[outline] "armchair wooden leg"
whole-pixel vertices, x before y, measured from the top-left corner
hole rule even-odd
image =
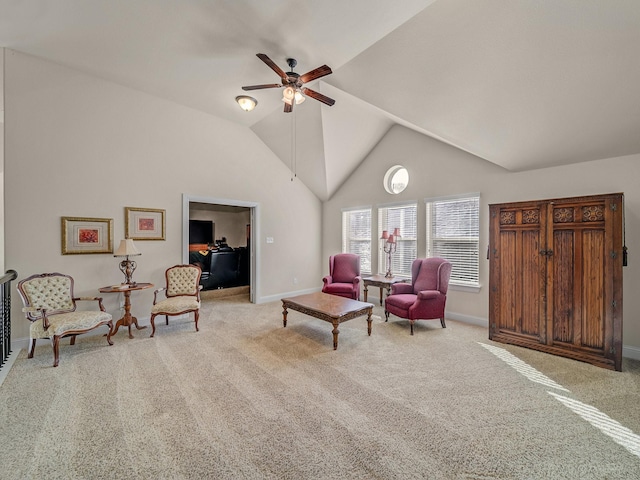
[[[51,339],[53,350],[54,358],[54,362],[53,367],[57,367],[59,363],[59,348],[60,336],[58,336],[54,335]]]
[[[388,322],[389,316],[389,312],[385,310],[385,322]]]
[[[195,325],[196,331],[199,331],[198,323],[199,317],[199,312],[197,309],[194,313],[195,321]]]
[[[108,326],[107,341],[109,345],[113,345],[113,341],[111,339],[111,333],[113,329],[113,323],[114,322],[110,321],[106,324]]]
[[[169,322],[168,321],[169,316],[167,315],[165,315],[166,323],[167,327]]]
[[[156,314],[152,314],[150,318],[150,322],[152,327],[152,331],[150,335],[150,337],[153,337],[155,333],[155,322],[154,322]]]
[[[441,319],[440,317],[440,323],[441,321],[442,328],[446,328],[445,319],[443,316]]]
[[[32,339],[30,339],[28,346],[28,358],[33,358],[36,344],[36,339],[34,338]]]
[[[414,335],[414,321],[412,320],[410,320],[410,334],[413,335]]]

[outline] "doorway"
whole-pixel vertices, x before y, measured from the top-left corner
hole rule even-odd
[[[210,288],[222,288],[233,285],[238,282],[249,284],[249,298],[252,303],[256,302],[257,282],[258,246],[256,240],[259,229],[258,203],[252,202],[195,196],[183,194],[183,263],[188,264],[199,252],[204,253],[203,284]],[[211,242],[208,246],[191,246],[195,251],[190,251],[190,223],[211,224]],[[228,257],[238,257],[239,261],[245,262],[240,270],[245,273],[224,274],[216,265],[220,262],[230,261]],[[210,268],[219,273],[213,276]]]

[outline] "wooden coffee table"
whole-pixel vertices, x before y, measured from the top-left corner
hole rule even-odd
[[[338,344],[339,324],[360,316],[367,315],[368,329],[368,335],[371,336],[373,304],[372,304],[320,292],[308,294],[282,299],[283,309],[283,326],[286,327],[287,323],[288,308],[328,322],[333,325],[333,347],[336,351]]]
[[[385,276],[381,274],[371,276],[362,278],[363,283],[364,287],[364,300],[366,303],[368,296],[368,287],[371,286],[380,287],[380,305],[384,304],[383,303],[383,289],[387,289],[387,296],[390,294],[391,286],[397,283],[403,283],[409,281],[410,279],[399,277],[394,276],[390,278]]]

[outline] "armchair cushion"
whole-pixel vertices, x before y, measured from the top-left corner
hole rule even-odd
[[[42,320],[34,321],[30,327],[30,338],[35,339],[50,338],[54,336],[65,336],[68,332],[75,331],[87,331],[112,320],[112,316],[106,312],[96,311],[75,311],[73,312],[48,316],[49,324],[49,328],[45,331]]]
[[[200,308],[200,302],[196,297],[190,296],[177,296],[175,297],[171,297],[154,304],[151,311],[152,314],[171,314],[175,315],[187,311],[195,310]]]

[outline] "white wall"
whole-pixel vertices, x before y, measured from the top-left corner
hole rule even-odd
[[[60,216],[114,218],[114,244],[124,237],[124,206],[166,209],[166,241],[135,241],[142,255],[136,258],[138,266],[133,279],[163,285],[165,268],[182,261],[182,194],[259,203],[260,217],[257,302],[273,300],[296,291],[318,287],[321,276],[321,203],[302,183],[291,182],[287,167],[247,128],[80,72],[19,53],[6,50],[5,101],[6,153],[5,157],[6,231],[6,267],[17,270],[20,279],[35,273],[58,271],[74,275],[78,295],[97,295],[99,287],[122,282],[116,259],[110,254],[61,255]],[[153,295],[151,289],[132,294],[133,314],[141,319],[148,318]],[[16,295],[12,312],[14,319],[13,339],[19,339],[28,336],[28,323],[21,312],[21,303]],[[105,294],[105,305],[115,319],[120,317],[117,295]],[[265,236],[274,237],[274,243],[265,244]]]
[[[424,218],[425,214],[424,198],[474,192],[481,193],[480,270],[481,291],[477,293],[450,290],[447,302],[449,316],[487,323],[488,314],[488,289],[489,271],[485,253],[488,245],[488,205],[493,203],[621,192],[625,193],[626,243],[629,250],[629,266],[623,269],[624,281],[623,341],[626,356],[640,357],[640,297],[635,291],[640,282],[639,258],[640,254],[640,187],[637,180],[640,176],[640,155],[598,161],[518,173],[511,173],[493,164],[400,126],[392,128],[333,197],[323,205],[323,258],[341,250],[341,208],[414,200],[418,202],[419,238],[418,253],[424,255],[426,250]],[[388,168],[398,163],[404,165],[410,171],[409,187],[399,195],[389,195],[383,188],[382,179]]]

